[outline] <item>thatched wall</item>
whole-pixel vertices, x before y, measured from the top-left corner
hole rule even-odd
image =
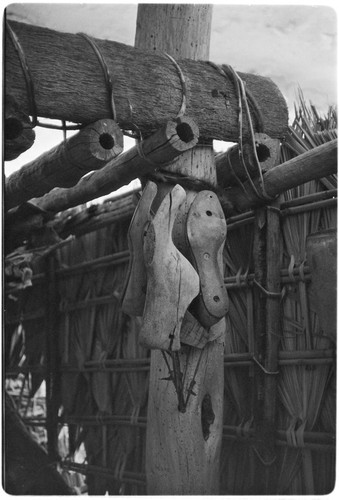
[[[324,330],[315,311],[311,308],[312,278],[307,260],[306,239],[310,233],[336,227],[335,178],[308,183],[284,194],[280,202],[280,235],[282,239],[282,251],[280,256],[281,282],[277,374],[265,372],[265,332],[258,331],[258,310],[262,305],[262,292],[255,283],[258,272],[255,256],[258,226],[258,212],[248,214],[241,220],[230,219],[224,255],[226,282],[230,299],[230,309],[227,321],[225,356],[224,435],[222,450],[221,494],[324,494],[333,490],[335,477],[335,331],[330,336]],[[119,300],[128,263],[127,232],[130,216],[126,215],[97,230],[79,236],[62,247],[48,260],[46,269],[39,269],[32,288],[22,290],[19,301],[8,300],[7,310],[6,359],[8,372],[31,372],[32,384],[37,386],[44,375],[37,367],[44,367],[48,372],[47,411],[49,415],[46,422],[48,435],[53,439],[56,427],[69,426],[68,455],[62,458],[63,469],[87,474],[88,493],[96,494],[145,494],[145,447],[149,360],[149,353],[138,345],[139,319],[130,318],[121,312]],[[266,380],[273,376],[276,381],[276,418],[272,430],[263,426],[262,409],[267,403]],[[83,442],[87,464],[77,462],[73,455]],[[20,352],[19,323],[25,331],[25,360]],[[295,137],[284,151],[285,155],[295,155],[298,143]],[[55,348],[49,351],[46,367],[45,341]],[[314,195],[311,205],[303,196]],[[55,273],[50,260],[55,258]]]

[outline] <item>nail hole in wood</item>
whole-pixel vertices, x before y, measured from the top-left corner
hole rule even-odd
[[[259,162],[263,162],[267,160],[270,156],[270,149],[266,146],[264,144],[258,143],[256,145],[256,149]]]
[[[114,138],[108,133],[102,133],[99,138],[99,142],[102,147],[107,150],[112,149],[114,146]]]
[[[201,419],[202,431],[205,442],[209,437],[210,435],[210,426],[214,423],[215,417],[214,410],[213,412],[212,402],[210,394],[206,393],[202,401],[201,410]]]
[[[183,142],[187,143],[191,142],[194,138],[194,135],[192,130],[190,126],[186,123],[181,123],[177,125],[176,130],[177,133],[179,137]]]

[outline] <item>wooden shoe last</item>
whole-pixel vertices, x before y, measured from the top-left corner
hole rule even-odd
[[[193,202],[189,210],[187,218],[187,237],[191,255],[191,261],[199,276],[200,280],[200,294],[194,302],[191,311],[204,327],[210,327],[219,321],[228,312],[228,297],[222,273],[222,254],[225,242],[227,230],[225,218],[219,201],[215,193],[206,190],[198,193]]]
[[[164,198],[154,218],[148,228],[144,243],[144,256],[147,274],[147,289],[142,328],[140,332],[139,340],[142,345],[149,348],[175,351],[180,349],[180,329],[184,316],[189,305],[199,292],[199,276],[193,267],[174,245],[172,239],[172,229],[179,207],[186,197],[185,190],[177,184]]]

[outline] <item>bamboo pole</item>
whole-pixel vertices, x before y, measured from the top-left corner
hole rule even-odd
[[[123,148],[123,134],[115,122],[109,119],[103,119],[89,125],[77,133],[15,172],[5,182],[6,209],[10,209],[34,197],[41,196],[55,187],[70,187],[77,183],[82,176],[91,171],[100,169],[122,152]]]
[[[220,338],[201,350],[190,347],[189,361],[182,351],[179,355],[179,362],[185,367],[187,380],[193,380],[196,367],[201,354],[200,366],[195,377],[194,393],[187,405],[185,413],[178,411],[178,397],[171,381],[161,380],[168,376],[168,370],[160,351],[152,349],[148,409],[148,423],[146,443],[146,460],[147,490],[148,494],[217,494],[219,486],[219,457],[221,445],[223,394],[223,344]],[[156,54],[165,51],[176,58],[184,57],[208,59],[209,47],[209,38],[212,7],[204,5],[176,4],[140,4],[138,8],[136,46],[146,49]],[[175,165],[167,166],[167,170],[183,173],[215,183],[216,179],[213,150],[210,146],[195,148],[181,156]],[[210,427],[210,436],[205,440],[202,433],[202,406],[205,395],[209,394],[214,414],[214,423]],[[176,245],[183,251],[186,236],[182,226]],[[186,64],[200,64],[193,61],[178,62],[185,76],[189,77]],[[188,191],[184,210],[188,210],[194,196]],[[215,137],[204,126],[200,131],[203,138]],[[191,107],[193,94],[189,96],[187,114],[193,116]],[[169,189],[165,186],[158,186],[158,193],[164,191]],[[189,88],[193,90],[194,83],[191,79]],[[202,100],[199,104],[200,110],[204,105]],[[180,102],[175,111],[179,112]],[[203,114],[209,114],[206,109]]]
[[[335,198],[337,198],[337,189],[332,189],[318,192],[292,199],[281,203],[280,208],[282,210],[293,207],[307,205],[320,201]]]
[[[5,141],[4,146],[4,161],[10,161],[15,159],[21,154],[30,148],[34,143],[35,137],[35,133],[28,115],[21,111],[15,100],[12,96],[6,95],[5,104],[4,136]]]
[[[136,204],[133,200],[133,194],[124,195],[125,200],[118,199],[110,201],[111,207],[103,213],[93,214],[93,208],[91,208],[91,213],[83,221],[70,218],[69,222],[64,227],[56,220],[54,227],[57,232],[61,237],[65,237],[70,234],[81,235],[106,225],[132,216]],[[281,212],[282,216],[289,215],[285,210],[299,206],[306,206],[306,210],[312,210],[318,208],[315,204],[318,202],[330,200],[330,206],[336,203],[337,189],[320,192],[315,194],[294,199],[281,204]],[[254,219],[254,211],[252,210],[241,214],[227,218],[227,230],[230,231],[242,226],[243,225],[252,223]],[[139,192],[138,188],[135,192]]]
[[[141,473],[136,473],[128,471],[124,471],[121,475],[115,473],[111,469],[93,465],[87,465],[85,464],[67,461],[66,460],[61,462],[61,467],[65,469],[70,470],[86,475],[93,474],[111,479],[113,479],[122,483],[134,484],[141,486],[146,484],[145,475]]]
[[[199,130],[191,118],[184,118],[180,120],[172,120],[152,135],[134,147],[124,153],[101,169],[81,179],[77,185],[69,189],[56,188],[39,199],[34,199],[33,202],[42,209],[52,212],[58,212],[110,193],[138,177],[144,176],[160,167],[165,163],[172,161],[184,152],[192,148],[198,142]]]
[[[322,178],[336,173],[337,169],[337,140],[333,140],[310,150],[290,160],[271,169],[263,175],[265,190],[267,196],[273,198],[287,190],[309,181]],[[226,195],[227,199],[233,204],[237,211],[241,212],[253,207],[259,206],[268,203],[263,199],[259,199],[253,191],[249,184],[245,181],[244,185],[246,193],[240,188],[234,188],[228,191]],[[260,185],[258,181],[254,181],[256,187],[260,193]]]
[[[90,361],[85,363],[84,367],[78,369],[64,364],[59,370],[63,372],[91,372],[104,371],[117,372],[140,371],[148,371],[150,366],[150,358],[144,359],[137,359],[105,360],[105,362],[100,362]],[[335,360],[335,354],[333,350],[317,350],[315,351],[282,351],[278,352],[278,366],[295,366],[293,365],[312,366],[334,364]],[[224,356],[224,369],[250,367],[256,364],[251,353],[236,353],[230,354]],[[11,377],[23,373],[46,373],[46,367],[39,365],[27,365],[20,367],[13,367],[5,371],[5,377]]]
[[[111,41],[94,39],[97,46],[102,54],[112,78],[117,121],[121,127],[130,130],[134,123],[145,136],[153,132],[178,113],[182,98],[182,88],[177,69],[163,52],[163,50],[180,59],[179,64],[187,82],[188,91],[187,112],[197,123],[203,137],[233,141],[238,140],[237,99],[234,85],[230,78],[223,76],[207,62],[208,56],[199,56],[200,61],[187,58],[188,52],[180,52],[191,31],[187,21],[186,31],[181,33],[177,40],[182,42],[173,51],[168,47],[156,48],[159,39],[149,37],[149,52]],[[38,116],[85,124],[92,123],[99,119],[111,117],[111,95],[106,86],[102,67],[93,49],[82,36],[58,32],[45,28],[14,22],[9,23],[20,42],[29,67],[33,83]],[[288,113],[286,103],[278,88],[270,79],[256,75],[239,73],[258,105],[263,121],[265,133],[272,137],[283,137],[288,127]],[[6,89],[12,94],[24,112],[30,113],[28,93],[18,55],[8,34],[6,32],[5,57]],[[195,39],[191,48],[196,52],[201,45],[200,33]],[[244,136],[248,135],[248,124],[244,122]],[[229,96],[227,103],[224,97],[226,92]]]
[[[224,152],[216,155],[216,165],[218,186],[225,188],[239,184],[239,181],[244,181],[248,179],[248,175],[252,178],[258,177],[258,168],[252,144],[247,143],[243,145],[242,156],[242,161],[240,157],[239,145],[235,145]],[[276,157],[280,147],[280,140],[273,139],[262,133],[259,133],[255,135],[256,154],[260,164],[260,169],[264,172],[275,166]],[[244,167],[245,163],[247,172]]]

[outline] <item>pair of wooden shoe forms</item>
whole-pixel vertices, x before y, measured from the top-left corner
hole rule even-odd
[[[228,299],[222,272],[222,254],[226,236],[226,221],[217,196],[211,191],[201,191],[195,197],[187,213],[185,228],[187,248],[187,259],[173,243],[172,232],[180,207],[186,201],[186,192],[179,184],[175,185],[171,191],[167,193],[153,218],[151,209],[157,190],[157,185],[149,180],[145,188],[134,213],[128,232],[128,242],[131,255],[129,268],[122,298],[122,308],[125,313],[134,316],[144,316],[139,339],[140,343],[147,348],[174,351],[179,351],[182,343],[201,348],[214,338],[210,328],[224,317],[228,309]]]

